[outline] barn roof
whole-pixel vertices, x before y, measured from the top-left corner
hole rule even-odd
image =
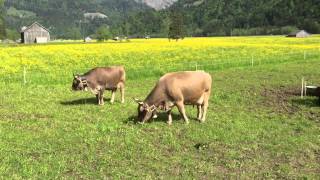
[[[37,25],[49,32],[50,32],[50,31],[39,23],[38,22],[34,22],[34,23],[27,27],[25,27],[20,31],[23,32],[24,32],[31,28],[32,26]]]

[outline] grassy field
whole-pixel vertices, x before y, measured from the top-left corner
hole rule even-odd
[[[299,178],[318,179],[320,172],[320,109],[317,98],[309,97],[302,99],[298,96],[302,76],[312,84],[320,85],[320,36],[305,39],[295,39],[279,37],[198,38],[188,39],[178,42],[169,42],[165,39],[136,40],[126,43],[79,44],[58,44],[34,46],[0,47],[0,179],[103,179],[107,178],[124,179],[162,179],[265,178],[290,179]],[[205,70],[211,74],[214,80],[207,121],[201,124],[196,121],[196,109],[191,106],[186,109],[191,120],[189,125],[185,125],[176,109],[172,126],[167,126],[165,115],[144,125],[134,124],[137,105],[133,102],[132,97],[144,99],[160,76],[168,71],[191,70]],[[119,93],[116,97],[116,103],[112,105],[108,103],[102,107],[96,105],[92,94],[71,92],[72,73],[85,71],[93,67],[120,64],[126,67],[128,79],[126,87],[126,104],[120,104]],[[107,92],[106,101],[111,96]]]

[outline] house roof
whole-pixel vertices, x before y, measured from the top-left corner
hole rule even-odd
[[[23,26],[23,30],[22,28],[21,32],[24,32],[31,28],[32,26],[37,25],[49,32],[50,32],[50,31],[39,23],[37,22],[35,22],[29,26],[25,28]]]

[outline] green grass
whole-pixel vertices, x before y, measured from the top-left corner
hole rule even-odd
[[[165,114],[158,119],[144,125],[137,125],[133,121],[137,114],[136,110],[137,106],[133,101],[133,97],[144,99],[162,72],[153,75],[148,78],[128,79],[125,104],[119,104],[119,93],[115,105],[96,106],[93,95],[87,93],[75,93],[70,91],[71,83],[66,83],[69,77],[59,76],[62,80],[55,84],[41,80],[41,76],[32,78],[33,82],[23,85],[16,80],[0,84],[0,178],[17,179],[52,179],[57,178],[85,179],[122,178],[151,179],[156,178],[171,179],[256,178],[290,179],[299,178],[315,179],[319,177],[320,169],[320,109],[316,98],[310,97],[302,100],[295,94],[299,92],[301,77],[305,77],[310,82],[320,85],[319,58],[308,61],[286,61],[279,63],[263,64],[259,66],[222,67],[218,69],[205,69],[212,74],[214,80],[207,121],[201,124],[196,121],[196,108],[188,106],[187,113],[192,120],[189,125],[185,125],[178,112],[175,109],[173,125],[168,127]],[[106,99],[110,97],[107,92]]]

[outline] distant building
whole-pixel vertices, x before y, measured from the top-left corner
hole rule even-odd
[[[96,18],[99,18],[104,19],[109,17],[104,14],[98,12],[96,13],[85,13],[84,16],[85,18],[90,19],[92,20]]]
[[[85,42],[91,42],[92,40],[92,38],[88,36],[88,37],[85,38]]]
[[[21,43],[25,44],[40,43],[46,43],[50,41],[50,34],[49,30],[48,30],[40,24],[36,22],[31,25],[27,27],[23,27],[21,30]]]
[[[308,37],[312,34],[310,34],[304,30],[300,30],[289,34],[289,35],[286,36],[288,37],[292,37],[303,38]]]
[[[121,40],[121,38],[117,36],[117,37],[112,38],[114,39],[112,40],[117,41]]]

